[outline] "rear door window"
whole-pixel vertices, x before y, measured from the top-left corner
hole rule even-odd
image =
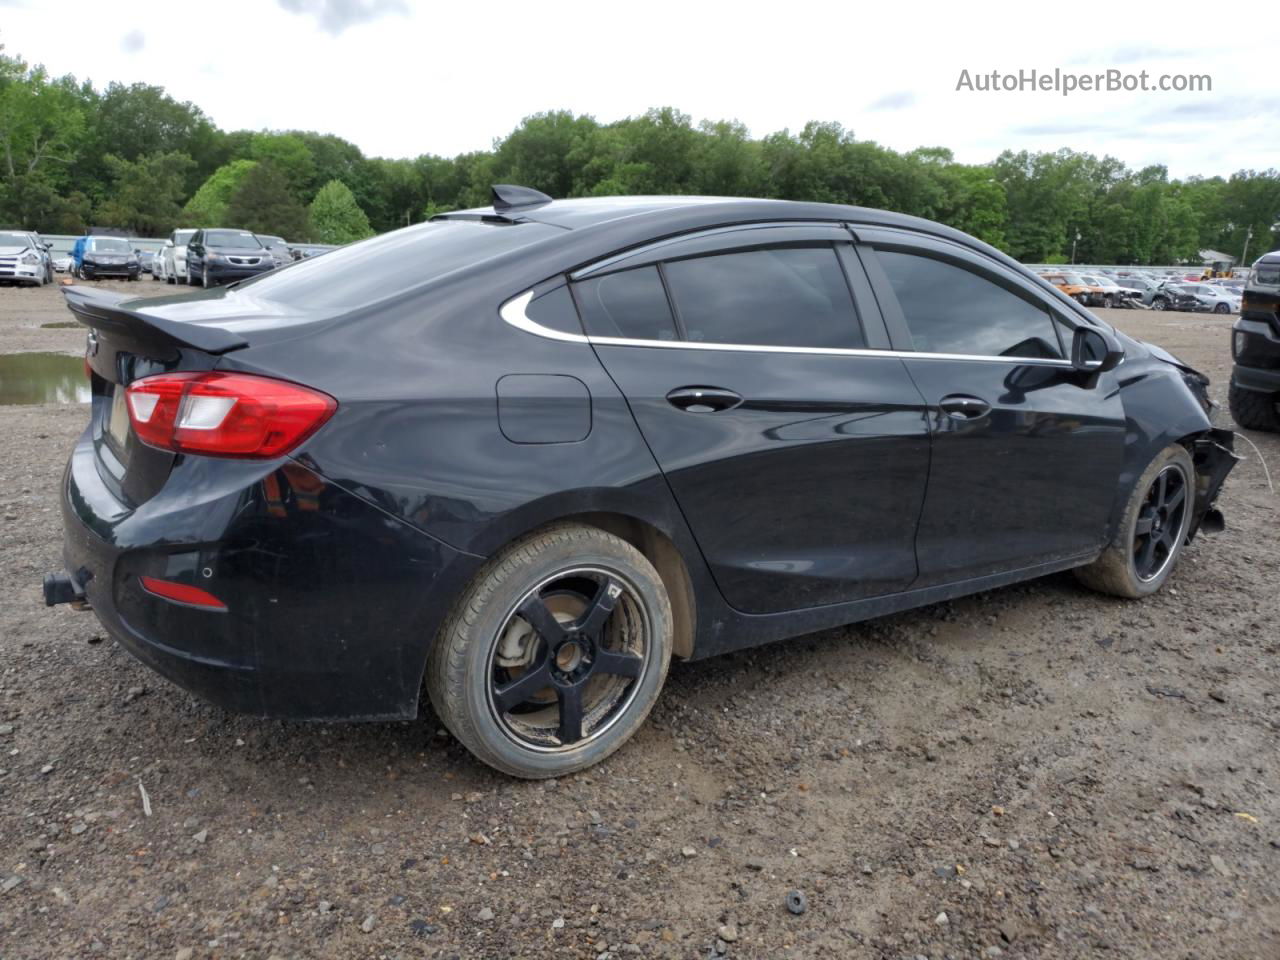
[[[935,258],[904,252],[881,250],[876,253],[903,312],[916,351],[969,356],[1015,357],[1063,359],[1063,353],[1053,319],[1045,308],[1001,286],[977,272]]]
[[[667,285],[686,338],[692,342],[824,348],[864,348],[866,344],[847,282],[834,248],[826,244],[818,246],[791,246],[740,251],[668,262],[663,265]]]

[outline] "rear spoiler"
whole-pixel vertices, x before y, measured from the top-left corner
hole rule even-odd
[[[211,354],[221,354],[248,346],[248,342],[241,336],[223,328],[167,319],[122,306],[121,302],[135,300],[124,294],[73,284],[62,288],[68,307],[82,325],[105,332],[121,334],[144,344],[162,349],[189,347]]]

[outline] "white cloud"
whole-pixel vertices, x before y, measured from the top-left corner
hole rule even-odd
[[[321,29],[336,36],[351,26],[376,20],[390,13],[407,14],[409,9],[402,0],[276,0],[285,11],[297,14],[306,14],[315,17]]]

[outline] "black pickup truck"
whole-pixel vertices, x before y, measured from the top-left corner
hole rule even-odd
[[[1232,418],[1244,428],[1280,432],[1280,412],[1276,409],[1280,398],[1280,250],[1265,255],[1255,262],[1251,270],[1242,300],[1241,315],[1234,325],[1232,339],[1233,368],[1229,391],[1229,402]]]

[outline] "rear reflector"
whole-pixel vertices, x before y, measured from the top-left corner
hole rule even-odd
[[[226,605],[211,594],[199,588],[146,576],[140,576],[140,581],[144,589],[150,593],[168,600],[218,611],[227,611]]]
[[[182,453],[244,458],[274,458],[288,453],[323,425],[337,409],[337,402],[326,394],[293,383],[249,374],[209,372],[161,374],[136,380],[127,389],[129,416],[138,439],[151,446]]]

